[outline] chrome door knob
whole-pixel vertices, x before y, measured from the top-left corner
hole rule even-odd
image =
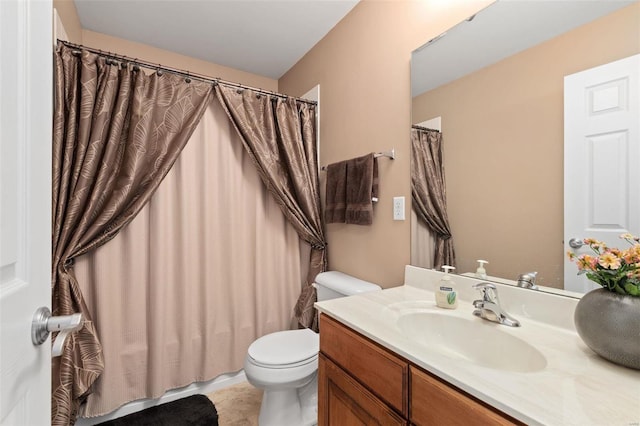
[[[51,332],[59,332],[54,342],[52,349],[52,357],[56,357],[61,355],[64,342],[69,334],[74,331],[78,330],[83,327],[84,321],[81,313],[63,316],[52,316],[48,307],[41,307],[36,312],[33,318],[31,332],[32,341],[34,345],[40,345],[46,341]]]
[[[585,245],[583,239],[571,238],[568,243],[571,248],[576,249],[580,248]]]

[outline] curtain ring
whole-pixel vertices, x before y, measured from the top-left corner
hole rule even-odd
[[[316,250],[320,250],[321,251],[326,250],[327,244],[328,243],[310,243],[311,247]]]
[[[73,258],[68,258],[64,263],[64,268],[73,267],[75,263],[75,259]]]
[[[191,81],[190,76],[189,77],[189,72],[187,72],[187,78],[186,76],[185,81],[188,85]]]

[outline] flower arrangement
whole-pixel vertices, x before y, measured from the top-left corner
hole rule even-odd
[[[577,255],[571,252],[568,253],[570,259],[576,262],[578,269],[578,274],[585,274],[591,280],[597,283],[607,290],[620,294],[640,297],[640,238],[629,234],[623,234],[619,237],[625,240],[632,246],[626,249],[609,248],[605,243],[591,238],[584,239],[584,243],[592,249],[595,255],[585,254]]]

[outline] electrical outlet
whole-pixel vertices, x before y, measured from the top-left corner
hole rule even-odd
[[[404,221],[405,219],[405,197],[394,197],[393,200],[393,219],[397,221]]]

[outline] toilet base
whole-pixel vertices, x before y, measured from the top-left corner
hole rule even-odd
[[[298,389],[293,388],[285,389],[265,389],[263,395],[259,417],[259,426],[311,426],[317,424],[317,374],[310,383]]]

